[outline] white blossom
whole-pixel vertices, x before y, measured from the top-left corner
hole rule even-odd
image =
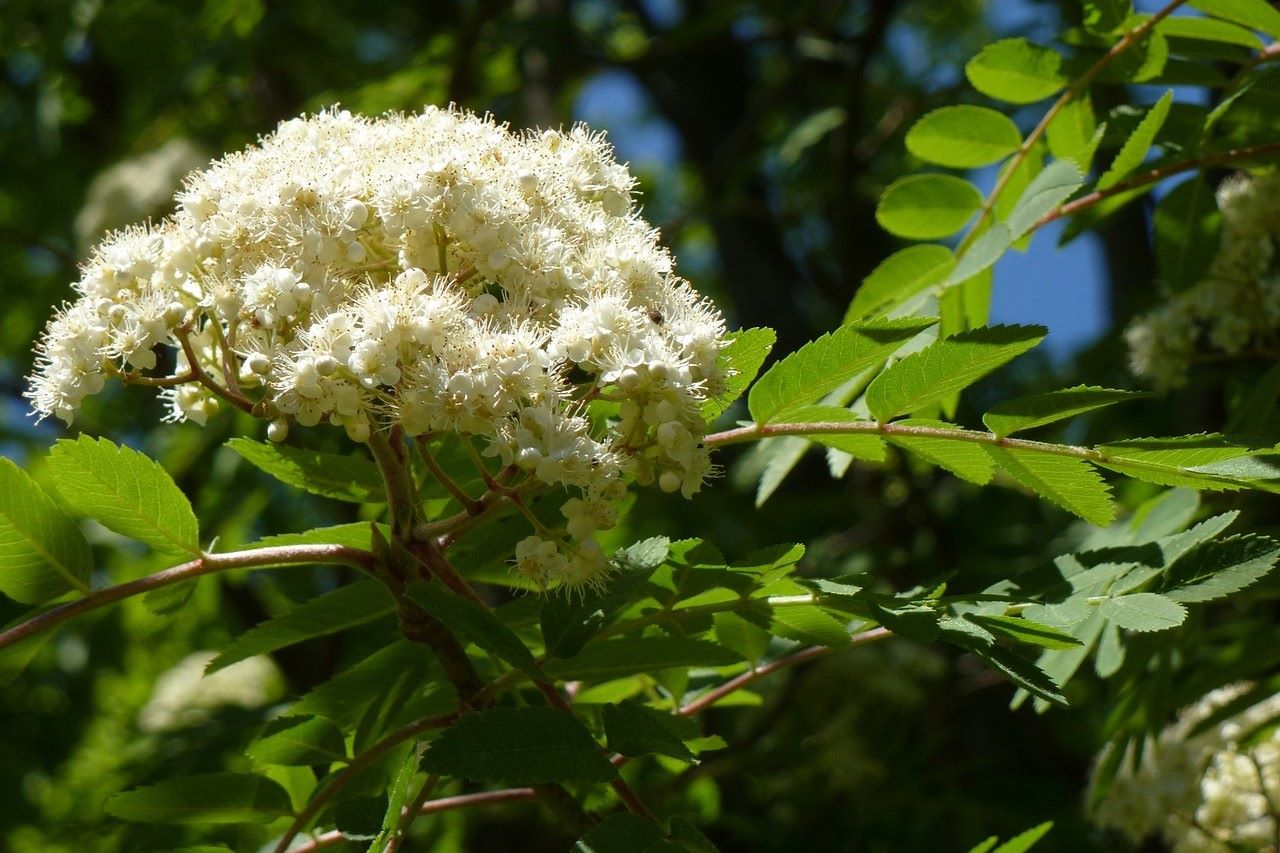
[[[110,234],[93,252],[76,287],[80,297],[54,316],[41,343],[28,395],[37,414],[66,420],[113,375],[160,377],[162,365],[175,365],[163,393],[174,419],[203,423],[230,399],[270,423],[269,438],[284,441],[291,426],[339,425],[357,442],[396,426],[409,436],[443,432],[476,437],[495,456],[551,486],[572,488],[567,535],[522,548],[520,570],[545,580],[581,579],[601,569],[593,534],[615,523],[619,481],[632,479],[691,496],[711,472],[702,407],[724,389],[724,319],[675,273],[672,258],[634,207],[632,178],[601,135],[580,127],[523,134],[466,112],[428,108],[421,113],[366,119],[338,109],[284,122],[256,146],[227,156],[187,179],[170,219]],[[596,397],[619,410],[613,419],[589,409]]]
[[[1157,737],[1144,741],[1141,759],[1134,768],[1134,747],[1130,745],[1105,796],[1090,815],[1097,825],[1119,831],[1136,844],[1158,834],[1176,853],[1225,853],[1239,849],[1274,851],[1278,828],[1275,804],[1280,804],[1280,733],[1274,725],[1280,717],[1280,695],[1271,696],[1200,731],[1213,714],[1248,691],[1252,685],[1243,683],[1213,691],[1185,711]],[[1105,763],[1106,752],[1102,754],[1098,765]]]
[[[1217,191],[1217,203],[1224,220],[1219,248],[1203,280],[1188,290],[1173,295],[1154,310],[1136,320],[1126,332],[1132,371],[1164,389],[1185,384],[1189,367],[1201,353],[1208,351],[1229,355],[1252,353],[1274,356],[1274,342],[1280,330],[1280,268],[1277,244],[1280,239],[1280,173],[1252,176],[1241,174],[1224,181]]]

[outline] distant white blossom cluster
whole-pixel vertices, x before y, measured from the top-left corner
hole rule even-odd
[[[1126,332],[1133,373],[1149,378],[1162,389],[1185,384],[1189,367],[1198,354],[1207,351],[1231,355],[1249,352],[1275,353],[1280,350],[1280,254],[1276,254],[1280,236],[1280,172],[1254,176],[1239,174],[1223,182],[1217,193],[1217,203],[1224,219],[1220,246],[1205,278],[1191,289],[1173,296],[1156,310],[1136,320]]]
[[[287,121],[257,146],[229,156],[186,180],[175,215],[159,224],[119,231],[100,243],[75,287],[81,296],[52,318],[41,345],[28,396],[38,414],[66,420],[112,376],[163,386],[175,420],[203,422],[228,400],[271,422],[268,437],[282,441],[291,425],[339,424],[357,442],[393,425],[411,436],[452,432],[480,437],[491,454],[549,484],[572,487],[580,494],[563,506],[572,543],[533,536],[520,544],[518,566],[533,578],[578,581],[598,571],[603,560],[592,534],[613,524],[625,477],[690,496],[711,470],[701,408],[724,389],[722,316],[674,273],[672,258],[634,207],[632,177],[601,136],[583,128],[522,134],[470,113],[430,108],[420,114],[367,119],[339,110]],[[617,406],[607,423],[587,408],[597,398]]]
[[[1132,745],[1126,752],[1117,775],[1103,800],[1095,808],[1091,817],[1097,825],[1120,831],[1136,844],[1151,836],[1160,836],[1177,853],[1228,853],[1236,850],[1275,851],[1280,825],[1280,731],[1280,695],[1272,696],[1196,733],[1195,729],[1224,707],[1246,693],[1252,685],[1242,683],[1214,691],[1186,710],[1156,738],[1147,740],[1135,770]],[[1099,766],[1107,759],[1104,751]]]
[[[75,231],[78,244],[88,247],[107,232],[165,213],[173,207],[173,195],[189,172],[207,165],[209,157],[199,146],[187,139],[179,137],[170,140],[157,149],[117,163],[98,174],[89,186],[84,203],[75,220]]]
[[[198,651],[189,655],[158,677],[150,699],[140,711],[137,722],[140,730],[147,733],[158,733],[206,723],[219,709],[229,707],[256,709],[276,700],[283,693],[284,683],[279,671],[268,656],[260,655],[244,659],[208,675],[204,671],[217,654],[211,651]]]

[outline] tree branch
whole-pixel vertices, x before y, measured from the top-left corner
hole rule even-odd
[[[1057,219],[1075,214],[1113,196],[1156,183],[1168,177],[1185,172],[1220,165],[1231,162],[1276,154],[1280,154],[1280,141],[1207,154],[1159,167],[1146,172],[1128,177],[1104,189],[1097,190],[1059,207],[1043,216],[1033,227],[1037,229],[1044,225]]]
[[[375,761],[400,744],[430,730],[447,726],[458,717],[457,711],[414,721],[390,733],[357,756],[314,795],[279,840],[275,848],[275,853],[285,853],[293,840],[321,810],[328,801]]]
[[[0,633],[0,649],[80,615],[133,596],[209,574],[242,568],[319,563],[340,563],[372,572],[375,559],[370,552],[337,544],[318,544],[271,547],[205,555],[196,559],[130,582],[102,589],[75,601],[56,607]]]
[[[1034,146],[1045,134],[1049,125],[1058,114],[1087,87],[1090,82],[1124,52],[1148,35],[1161,21],[1186,2],[1186,0],[1173,0],[1148,19],[1128,32],[1066,89],[1053,104],[1010,159],[978,212],[977,217],[966,233],[956,250],[956,255],[961,256],[973,243],[1017,169],[1028,155]]]

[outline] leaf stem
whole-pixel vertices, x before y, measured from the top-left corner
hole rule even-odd
[[[229,402],[237,408],[247,413],[254,414],[254,403],[242,395],[220,385],[207,374],[201,366],[189,337],[192,327],[188,325],[178,329],[174,333],[188,362],[189,370],[193,375],[194,379],[203,385],[217,396]]]
[[[1059,207],[1044,215],[1032,228],[1038,228],[1057,219],[1075,214],[1113,196],[1158,182],[1168,177],[1188,171],[1215,166],[1239,160],[1243,160],[1280,153],[1280,141],[1276,141],[1209,154],[1158,167],[1146,172],[1129,177],[1101,190],[1097,190]]]
[[[484,510],[484,506],[480,500],[470,497],[448,473],[444,471],[435,459],[429,448],[428,443],[420,438],[417,442],[420,457],[432,475],[459,503],[468,514],[477,515]]]
[[[0,649],[18,642],[43,630],[54,627],[72,618],[133,596],[209,574],[236,569],[268,566],[323,563],[340,563],[369,571],[373,571],[374,557],[370,552],[337,544],[314,544],[270,547],[223,553],[208,554],[139,579],[93,592],[78,600],[56,607],[0,633]]]
[[[873,420],[799,423],[751,424],[706,436],[703,440],[707,446],[713,447],[779,436],[802,436],[812,434],[876,434],[888,437],[897,436],[940,439],[1005,447],[1099,461],[1105,457],[1102,452],[1092,448],[997,436],[993,433],[973,430],[878,422]]]
[[[963,255],[976,239],[1017,169],[1026,158],[1034,146],[1045,134],[1049,125],[1058,114],[1087,87],[1090,82],[1124,52],[1148,35],[1161,21],[1186,2],[1186,0],[1173,0],[1149,18],[1128,32],[1078,78],[1074,80],[1052,105],[1012,156],[979,210],[977,217],[966,233],[956,250],[957,257]]]
[[[400,744],[428,731],[447,726],[458,717],[457,711],[414,721],[390,733],[353,758],[349,764],[336,774],[311,798],[279,840],[275,848],[275,853],[285,853],[293,840],[321,810],[328,801],[375,761]]]
[[[399,849],[415,820],[423,814],[422,808],[439,782],[439,775],[431,774],[427,778],[417,794],[407,807],[401,812],[392,836],[388,840],[383,853],[394,853]]]

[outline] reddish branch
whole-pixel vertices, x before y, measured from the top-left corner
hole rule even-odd
[[[103,589],[66,604],[56,607],[0,633],[0,649],[80,615],[133,596],[209,574],[236,569],[281,565],[332,563],[344,564],[371,571],[373,566],[373,555],[367,551],[335,544],[316,544],[273,547],[204,555],[196,559],[130,582]]]

